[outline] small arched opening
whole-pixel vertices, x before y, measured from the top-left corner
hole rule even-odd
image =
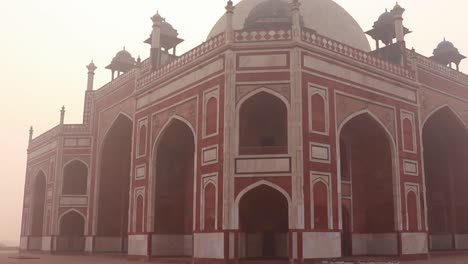
[[[246,100],[241,106],[239,113],[239,155],[246,155],[279,154],[286,154],[288,151],[288,114],[287,107],[283,101],[278,97],[266,92],[259,92]]]
[[[288,207],[289,207],[287,198],[279,191],[267,185],[261,185],[244,194],[239,201],[239,215],[240,247],[239,252],[240,258],[249,259],[288,259],[288,234],[289,230]]]
[[[74,160],[66,165],[64,169],[62,195],[87,195],[87,185],[88,169],[86,165],[82,162],[77,160]]]
[[[85,246],[85,239],[84,235],[85,229],[85,220],[83,216],[75,211],[71,211],[62,216],[60,223],[60,231],[59,236],[57,239],[57,251],[64,252],[84,252]]]

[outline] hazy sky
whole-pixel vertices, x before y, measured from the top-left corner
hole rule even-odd
[[[0,240],[17,240],[19,236],[26,158],[26,152],[29,126],[34,125],[36,136],[57,124],[59,120],[59,110],[62,105],[67,107],[66,123],[80,123],[82,118],[83,98],[86,87],[86,66],[92,59],[99,68],[96,73],[96,88],[110,80],[110,73],[104,68],[123,46],[135,56],[147,57],[150,47],[143,42],[151,32],[150,17],[158,10],[179,32],[180,36],[187,40],[178,48],[179,53],[190,49],[203,41],[213,25],[224,12],[225,0],[87,0],[74,1],[54,0],[0,0],[2,12],[0,19],[0,85],[2,99],[0,103],[0,163],[2,167],[0,175]],[[468,54],[468,32],[466,20],[468,1],[456,0],[400,0],[399,2],[406,10],[404,24],[415,32],[407,37],[408,46],[425,55],[430,55],[437,44],[445,37],[456,45],[462,53]],[[335,0],[356,19],[363,29],[370,29],[373,23],[386,8],[392,9],[395,0]],[[462,70],[468,71],[468,63],[463,63]]]

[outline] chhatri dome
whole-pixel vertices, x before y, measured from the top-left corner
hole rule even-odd
[[[363,30],[350,14],[340,6],[331,0],[302,0],[300,8],[303,24],[306,27],[315,30],[317,33],[364,51],[371,51],[370,46]],[[288,10],[284,10],[293,0],[243,0],[235,6],[233,21],[233,26],[236,31],[253,24],[254,19],[260,19],[256,21],[270,21],[273,23],[284,22],[291,14],[284,11],[290,12],[290,7]],[[210,38],[220,33],[224,32],[225,28],[225,15],[218,20],[207,37]],[[277,20],[272,20],[273,17],[277,17]]]

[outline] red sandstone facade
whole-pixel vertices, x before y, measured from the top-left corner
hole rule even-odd
[[[372,51],[337,41],[302,21],[303,6],[293,0],[289,26],[273,24],[258,27],[235,29],[236,9],[228,2],[224,30],[180,57],[166,52],[167,47],[174,48],[180,41],[173,35],[163,35],[168,22],[155,15],[151,39],[152,56],[127,70],[111,64],[109,69],[122,73],[101,89],[93,90],[94,64],[89,65],[88,87],[86,91],[83,124],[74,125],[64,124],[64,111],[59,126],[33,139],[29,143],[21,242],[21,249],[54,252],[82,251],[87,253],[124,252],[134,259],[189,257],[198,263],[225,263],[248,259],[287,259],[296,261],[370,255],[410,257],[424,257],[432,250],[468,250],[468,202],[463,190],[468,183],[467,172],[468,76],[405,48],[397,14],[395,20],[397,42]],[[383,51],[392,47],[404,47],[395,53],[400,59],[396,62]],[[243,0],[247,2],[275,2],[275,0]]]

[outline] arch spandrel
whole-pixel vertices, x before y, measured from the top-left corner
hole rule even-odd
[[[134,110],[136,107],[134,100],[127,100],[121,104],[111,108],[107,110],[102,111],[99,116],[98,135],[98,139],[101,143],[105,138],[108,132],[111,128],[120,115],[122,115],[128,118],[133,121]]]
[[[423,128],[426,123],[430,118],[434,114],[440,110],[444,108],[448,108],[456,117],[462,121],[468,129],[468,112],[466,109],[466,103],[450,97],[424,89],[421,89],[421,105],[420,109],[421,117],[421,128]]]
[[[367,111],[371,113],[376,118],[380,121],[391,134],[393,138],[396,138],[395,114],[393,109],[374,104],[364,101],[356,99],[343,95],[338,94],[336,97],[336,126],[341,127],[343,123],[351,116],[357,113]]]
[[[175,106],[162,112],[160,112],[152,116],[151,129],[152,130],[147,133],[151,133],[151,145],[153,146],[165,125],[171,120],[174,116],[179,117],[187,121],[196,132],[197,130],[197,123],[198,101],[196,97],[186,102]]]
[[[290,85],[288,84],[281,84],[275,85],[271,84],[273,85],[238,85],[236,88],[236,103],[238,103],[246,96],[251,94],[256,90],[262,89],[271,91],[281,95],[285,98],[286,98],[289,103],[290,101]]]

